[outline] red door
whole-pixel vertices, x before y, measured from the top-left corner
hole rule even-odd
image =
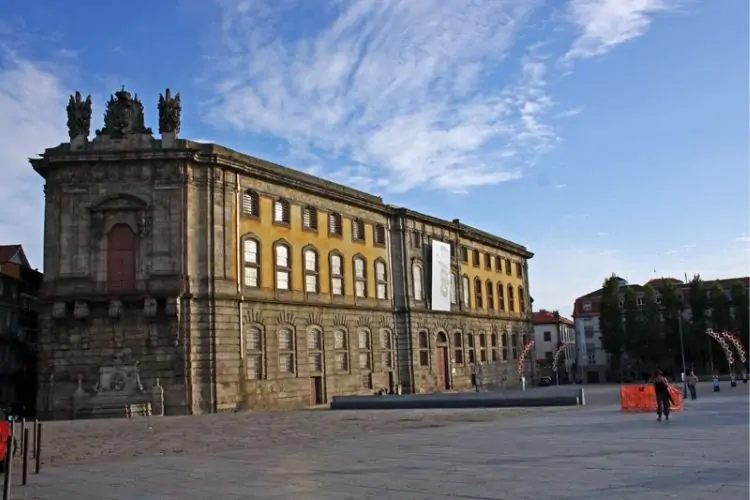
[[[128,225],[124,224],[117,224],[110,231],[107,238],[107,276],[108,286],[110,291],[128,291],[134,289],[135,279],[136,235]]]

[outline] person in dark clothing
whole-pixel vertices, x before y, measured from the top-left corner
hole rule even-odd
[[[659,423],[662,419],[662,413],[667,421],[669,420],[671,399],[668,380],[664,376],[661,370],[657,370],[654,380],[654,386],[656,399],[657,413],[657,420]]]

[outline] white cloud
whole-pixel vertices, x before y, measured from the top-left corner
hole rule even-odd
[[[579,108],[573,108],[559,113],[555,115],[555,118],[561,119],[565,118],[569,118],[577,116],[583,112],[583,108],[581,107],[577,107]]]
[[[562,184],[558,184],[554,186],[556,190],[557,189],[564,189],[568,187],[568,185],[563,183]]]
[[[750,234],[743,234],[736,238],[737,241],[745,243],[750,243]]]
[[[564,57],[565,61],[588,58],[603,55],[619,45],[634,39],[644,34],[649,28],[655,14],[676,9],[681,2],[677,0],[570,0],[569,7],[569,16],[578,29],[578,34],[570,49]]]
[[[215,98],[208,107],[208,123],[227,124],[237,130],[271,134],[289,141],[291,149],[315,151],[333,161],[346,158],[346,166],[335,175],[361,187],[373,186],[401,192],[420,185],[460,192],[468,188],[516,179],[558,141],[557,135],[545,121],[554,104],[546,89],[547,63],[538,50],[529,50],[519,63],[504,59],[537,0],[452,1],[368,0],[331,3],[332,10],[316,13],[316,19],[331,19],[323,28],[289,24],[288,9],[306,9],[307,1],[226,1],[219,2],[223,13],[223,43],[214,60]],[[517,75],[502,85],[497,85],[499,67],[503,74]],[[294,28],[295,37],[283,37]],[[320,158],[319,164],[333,163]]]
[[[0,55],[0,136],[0,164],[3,169],[3,181],[0,185],[0,197],[4,203],[4,210],[0,218],[0,244],[22,243],[33,265],[41,268],[44,209],[43,181],[31,168],[28,159],[66,140],[65,127],[65,101],[67,97],[62,89],[60,80],[52,70],[41,64],[11,55],[4,58]]]

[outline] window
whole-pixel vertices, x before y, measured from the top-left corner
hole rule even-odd
[[[491,311],[494,310],[494,286],[491,281],[487,281],[485,285],[486,289],[487,299],[487,309]]]
[[[310,372],[318,374],[323,372],[323,334],[320,329],[313,327],[308,330],[308,352],[309,368]]]
[[[502,360],[507,362],[508,358],[508,339],[507,337],[508,335],[509,334],[505,333],[501,335],[502,353]]]
[[[451,273],[450,278],[450,298],[451,304],[457,304],[457,277],[455,273]]]
[[[243,261],[243,283],[245,287],[259,288],[260,284],[260,261],[259,242],[252,238],[245,238],[242,243]]]
[[[249,189],[243,192],[242,199],[242,214],[246,216],[259,217],[260,213],[259,196],[257,192]]]
[[[515,333],[511,335],[511,340],[512,356],[514,360],[518,358],[518,337]]]
[[[585,338],[589,339],[593,339],[595,334],[595,332],[594,327],[590,326],[584,326],[584,332]]]
[[[468,249],[466,246],[462,246],[461,249],[461,258],[462,262],[467,263],[468,263]]]
[[[513,285],[508,284],[507,286],[508,304],[508,309],[511,313],[515,312],[514,290],[512,286]]]
[[[290,224],[290,204],[287,200],[279,199],[274,202],[274,222],[280,224]]]
[[[376,224],[374,227],[374,244],[380,246],[384,246],[386,243],[386,230],[384,226],[380,224]]]
[[[261,330],[256,327],[252,327],[247,330],[245,339],[246,349],[246,379],[258,380],[263,378],[263,361],[264,357],[263,352],[263,335]]]
[[[486,336],[484,333],[480,333],[479,336],[479,346],[480,362],[484,363],[487,362],[487,356],[486,347],[487,349],[486,340]]]
[[[498,272],[502,272],[502,257],[498,256],[495,256],[495,271]]]
[[[375,272],[377,292],[377,298],[380,300],[384,300],[388,299],[388,282],[385,263],[381,260],[375,261]]]
[[[517,261],[515,265],[516,269],[516,276],[519,278],[523,278],[523,267],[522,263],[518,262]]]
[[[365,225],[363,221],[359,219],[354,219],[351,221],[352,229],[352,239],[355,241],[365,241]]]
[[[336,236],[342,236],[342,218],[340,214],[334,212],[329,214],[328,219],[329,231],[329,235]]]
[[[381,366],[384,371],[388,371],[392,370],[394,366],[393,359],[393,350],[392,335],[389,329],[380,329]]]
[[[644,306],[644,298],[642,297],[637,297],[636,302],[637,306]]]
[[[463,304],[465,308],[470,308],[470,282],[468,276],[464,275],[462,278],[462,296]]]
[[[484,256],[485,264],[485,268],[489,270],[493,269],[492,268],[492,258],[490,254],[485,254]]]
[[[412,264],[412,275],[413,283],[414,301],[420,301],[424,300],[423,285],[423,273],[422,266],[416,262]]]
[[[429,353],[429,340],[428,333],[424,331],[420,331],[418,335],[419,357],[419,365],[422,367],[428,367],[430,358]]]
[[[290,249],[285,243],[277,243],[275,247],[275,266],[276,288],[278,290],[291,290],[291,268]]]
[[[544,331],[543,334],[543,341],[546,342],[551,342],[551,332],[549,331]]]
[[[498,311],[505,311],[505,300],[504,287],[502,283],[498,281],[497,286],[497,292],[498,298],[497,296],[498,304]]]
[[[519,312],[522,314],[526,314],[525,297],[524,289],[523,288],[519,286],[518,288],[518,292]]]
[[[662,299],[661,295],[657,295],[655,299],[655,300],[657,304],[661,304],[662,303]]]
[[[463,349],[462,334],[461,332],[456,332],[453,334],[454,342],[454,353],[455,363],[458,365],[463,365],[464,363]]]
[[[279,369],[282,374],[291,374],[295,373],[295,348],[294,335],[292,330],[288,328],[282,328],[279,332],[278,336],[279,360]]]
[[[316,207],[308,206],[303,208],[302,214],[303,216],[303,228],[306,229],[316,231],[318,230],[318,213]]]
[[[467,363],[474,364],[475,362],[475,343],[473,333],[466,334]]]
[[[318,254],[316,250],[312,248],[308,248],[303,251],[304,264],[305,286],[305,293],[319,293],[319,263]]]
[[[353,261],[354,263],[354,270],[355,292],[357,298],[367,298],[367,285],[366,264],[364,258],[360,257],[355,257]]]
[[[344,295],[344,282],[343,259],[341,255],[337,253],[330,253],[330,265],[331,287],[331,294],[339,296]]]
[[[590,312],[592,309],[592,304],[589,302],[584,302],[583,305],[583,311],[588,312]]]
[[[480,253],[478,250],[474,249],[472,252],[472,263],[474,267],[479,267],[480,263]]]
[[[508,258],[506,258],[505,261],[505,268],[506,274],[510,276],[512,273],[511,260]]]
[[[475,306],[476,309],[483,309],[483,297],[482,293],[483,291],[483,287],[480,278],[476,277],[474,281]]]
[[[422,236],[420,232],[415,230],[411,233],[412,243],[412,247],[416,249],[417,249],[421,248],[422,240]]]
[[[361,330],[358,332],[359,344],[359,366],[361,370],[370,371],[372,367],[371,348],[372,350],[370,335],[369,331],[365,330]]]
[[[497,335],[496,333],[492,333],[490,337],[491,353],[491,361],[494,362],[498,361],[499,357],[498,352],[498,346]]]
[[[340,329],[334,330],[334,344],[335,366],[337,372],[347,372],[349,368],[348,336],[346,331]]]

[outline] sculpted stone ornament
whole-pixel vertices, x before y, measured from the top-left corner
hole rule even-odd
[[[71,95],[66,109],[68,117],[67,121],[67,125],[69,133],[69,138],[72,140],[80,136],[87,138],[90,133],[90,129],[92,110],[92,102],[90,94],[83,100],[81,93],[77,91],[74,95]]]
[[[114,96],[110,96],[104,118],[104,128],[96,131],[96,136],[107,135],[115,137],[121,137],[131,134],[152,134],[151,129],[145,126],[144,107],[137,95],[133,96],[123,87],[120,91],[116,92]]]
[[[159,134],[165,134],[169,133],[174,134],[179,134],[181,126],[181,100],[179,92],[172,96],[171,90],[167,88],[164,95],[160,94],[158,103],[159,117]]]

